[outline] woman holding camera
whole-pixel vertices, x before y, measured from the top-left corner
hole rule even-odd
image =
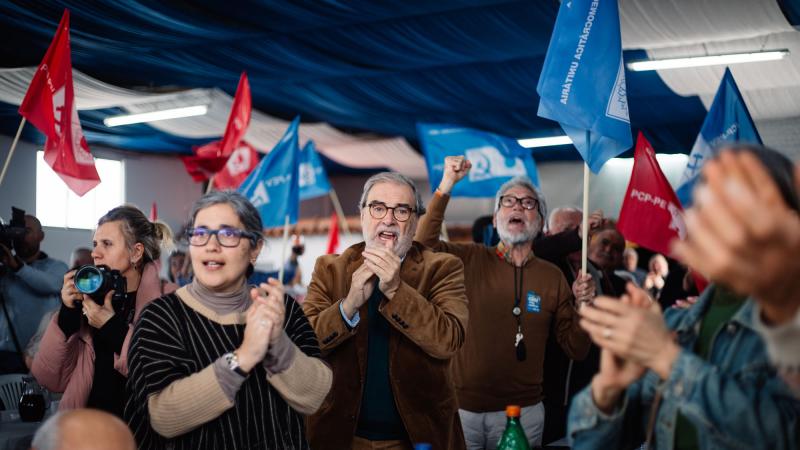
[[[75,281],[76,269],[65,274],[61,294],[62,306],[48,326],[34,360],[31,371],[40,383],[51,391],[64,393],[59,406],[61,410],[88,407],[104,410],[121,417],[125,403],[125,386],[128,372],[127,353],[134,322],[146,304],[165,293],[174,291],[176,287],[171,284],[162,286],[159,276],[159,262],[162,242],[171,243],[172,235],[167,224],[150,222],[142,212],[133,206],[121,206],[111,210],[99,220],[93,239],[92,258],[96,266],[107,266],[106,274],[107,284],[118,287],[125,286],[125,293],[119,293],[112,289],[99,298],[94,299],[78,290]]]
[[[315,334],[298,304],[285,293],[281,283],[273,278],[257,287],[247,285],[247,278],[263,245],[262,222],[258,212],[249,201],[238,193],[225,191],[208,193],[194,205],[188,236],[191,260],[195,276],[192,283],[147,305],[136,325],[130,351],[129,399],[125,409],[125,417],[134,433],[140,449],[191,449],[244,448],[306,449],[303,414],[311,414],[320,407],[332,384],[332,372],[319,358],[320,352]]]

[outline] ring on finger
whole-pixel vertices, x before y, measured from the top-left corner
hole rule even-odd
[[[613,334],[611,328],[607,326],[603,329],[602,335],[604,339],[610,340]]]

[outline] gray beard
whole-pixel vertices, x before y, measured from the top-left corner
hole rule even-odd
[[[538,233],[538,227],[536,221],[533,225],[524,231],[517,233],[513,233],[509,232],[505,224],[498,224],[497,230],[499,238],[507,245],[513,246],[523,244],[527,242],[532,242]]]

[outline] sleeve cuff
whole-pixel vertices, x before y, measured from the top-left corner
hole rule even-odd
[[[360,312],[356,311],[352,319],[348,319],[344,311],[343,307],[343,303],[341,300],[339,303],[339,309],[343,320],[348,327],[348,331],[352,331],[356,327],[360,321]]]
[[[229,369],[224,357],[224,355],[215,361],[213,365],[214,371],[221,389],[229,401],[233,403],[235,398],[236,394],[247,377],[245,377],[240,375],[234,371]]]
[[[796,373],[800,373],[800,347],[798,344],[800,341],[800,310],[795,314],[795,318],[791,322],[778,326],[773,326],[767,325],[762,319],[760,309],[757,304],[753,311],[753,322],[757,330],[762,336],[767,345],[768,353],[773,364],[781,371],[788,371]]]
[[[297,348],[284,330],[275,341],[270,343],[266,356],[262,363],[263,366],[270,375],[281,373],[290,367],[296,354]]]
[[[81,311],[78,307],[71,308],[67,307],[62,301],[58,317],[57,323],[67,340],[72,334],[76,333],[80,329]]]
[[[621,422],[624,417],[628,404],[628,397],[627,390],[622,394],[622,398],[611,414],[606,414],[597,407],[592,397],[591,388],[591,383],[573,399],[569,412],[570,436],[574,433],[604,425],[609,426],[614,423]]]

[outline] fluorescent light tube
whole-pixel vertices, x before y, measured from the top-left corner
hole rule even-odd
[[[109,127],[138,123],[147,122],[195,116],[204,115],[208,112],[208,105],[197,105],[186,107],[134,114],[130,114],[108,117],[103,120],[104,124]]]
[[[560,136],[553,136],[549,137],[535,138],[521,139],[517,141],[522,147],[529,148],[533,148],[553,146],[572,144],[572,140],[567,135],[562,135]]]
[[[679,58],[656,60],[650,60],[636,61],[627,63],[627,67],[633,71],[661,70],[704,66],[717,65],[726,65],[742,63],[766,61],[783,59],[789,53],[789,49],[782,49],[759,52],[741,53]]]

